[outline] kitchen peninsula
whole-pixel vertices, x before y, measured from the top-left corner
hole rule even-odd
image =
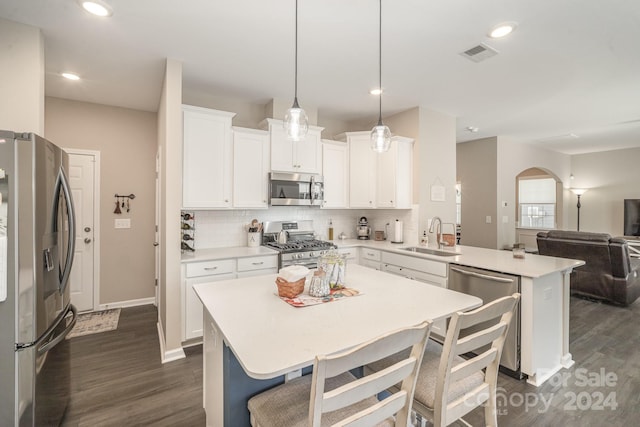
[[[204,404],[207,415],[207,425],[218,426],[249,425],[246,404],[248,397],[284,381],[285,377],[311,365],[316,355],[327,354],[346,349],[393,330],[417,324],[427,319],[444,320],[456,311],[463,311],[479,306],[482,302],[479,298],[395,276],[357,265],[348,265],[347,285],[358,290],[360,295],[309,307],[297,308],[289,305],[276,295],[275,274],[194,285],[194,289],[204,306]]]
[[[341,252],[361,251],[361,261],[370,267],[400,274],[435,285],[447,287],[448,265],[454,265],[479,268],[490,272],[505,273],[520,277],[521,372],[527,375],[527,382],[538,387],[561,369],[571,367],[574,363],[569,348],[569,324],[570,274],[573,269],[584,264],[582,260],[577,260],[528,254],[522,259],[514,258],[511,251],[499,250],[458,245],[443,250],[448,256],[423,254],[406,250],[412,245],[402,244],[394,244],[384,241],[378,241],[349,239],[336,242]]]

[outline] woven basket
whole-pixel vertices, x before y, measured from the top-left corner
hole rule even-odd
[[[305,283],[305,279],[304,277],[294,282],[289,282],[281,277],[276,277],[276,283],[278,290],[278,294],[280,297],[293,298],[303,292]]]

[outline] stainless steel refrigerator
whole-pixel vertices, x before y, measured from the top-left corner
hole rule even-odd
[[[0,395],[0,426],[58,426],[63,418],[70,396],[70,355],[69,342],[64,339],[75,323],[78,311],[70,304],[69,278],[74,254],[75,236],[75,223],[72,197],[67,178],[68,156],[62,149],[35,134],[0,131]]]

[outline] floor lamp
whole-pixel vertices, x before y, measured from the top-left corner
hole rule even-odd
[[[588,190],[586,189],[582,189],[572,188],[571,191],[575,194],[577,195],[577,231],[580,231],[580,212],[581,204],[580,200],[581,196],[582,195]]]

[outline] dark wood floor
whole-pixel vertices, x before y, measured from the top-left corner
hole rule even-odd
[[[70,404],[62,426],[205,426],[205,415],[202,406],[202,359],[201,346],[191,347],[186,350],[187,358],[162,365],[157,330],[157,311],[153,305],[122,309],[117,330],[79,337],[71,338],[72,368],[72,391]]]
[[[72,396],[64,426],[205,426],[205,418],[202,406],[202,354],[200,346],[189,348],[185,359],[161,365],[156,325],[157,314],[154,306],[122,309],[118,330],[72,339]],[[623,308],[572,297],[570,347],[576,364],[573,368],[562,371],[539,389],[501,374],[498,383],[503,389],[499,394],[499,426],[634,426],[640,424],[640,300],[629,307]],[[464,418],[474,426],[484,426],[482,410],[476,410]]]

